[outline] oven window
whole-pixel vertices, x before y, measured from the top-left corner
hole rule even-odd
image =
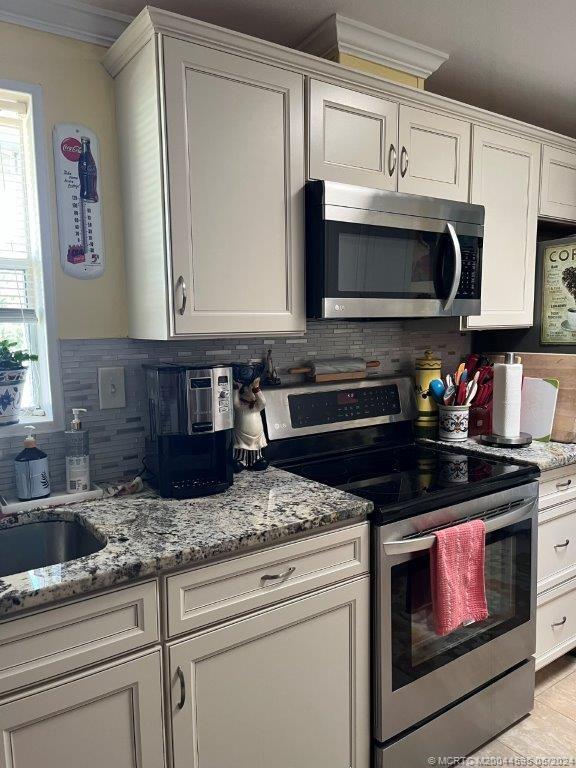
[[[462,627],[447,636],[437,636],[433,627],[429,569],[430,565],[429,554],[425,553],[391,568],[392,687],[393,691],[406,685],[529,620],[531,601],[531,522],[527,521],[490,534],[486,538],[485,571],[486,592],[489,615],[486,620]]]
[[[326,222],[327,256],[326,266],[327,294],[331,296],[389,298],[420,298],[427,299],[444,298],[449,290],[453,268],[453,258],[451,245],[446,235],[432,232],[407,230],[337,222]]]

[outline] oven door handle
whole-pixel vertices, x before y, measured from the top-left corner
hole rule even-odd
[[[398,541],[387,541],[382,544],[386,555],[402,555],[414,553],[427,550],[432,548],[436,540],[436,535],[429,535],[418,538],[400,540]],[[486,533],[490,533],[521,521],[529,515],[532,511],[536,502],[536,498],[529,502],[507,513],[485,521]],[[459,524],[456,520],[454,524]],[[465,518],[462,522],[466,522]]]
[[[447,222],[446,226],[453,245],[455,261],[454,272],[451,287],[447,298],[444,305],[444,310],[447,311],[452,307],[460,284],[462,268],[462,257],[460,243],[455,228],[452,223]]]

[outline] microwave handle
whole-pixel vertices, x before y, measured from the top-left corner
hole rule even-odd
[[[455,265],[452,283],[448,296],[444,305],[444,310],[446,311],[452,308],[460,283],[462,268],[462,255],[459,240],[455,229],[452,223],[448,222],[446,223],[447,229],[453,244],[455,259]]]
[[[429,535],[418,538],[384,542],[383,547],[386,555],[392,555],[409,554],[431,549],[434,545],[436,539],[435,535]],[[485,521],[486,533],[490,533],[500,529],[514,524],[522,520],[527,517],[527,513],[531,513],[535,503],[536,499],[532,499],[527,503],[511,511]],[[468,522],[465,518],[461,522]],[[453,521],[456,526],[458,521]]]

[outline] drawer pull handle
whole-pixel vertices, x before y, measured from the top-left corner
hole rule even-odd
[[[555,545],[554,546],[555,549],[558,549],[567,547],[569,545],[570,541],[569,539],[566,539],[564,543]]]
[[[567,488],[571,485],[572,481],[573,480],[569,479],[564,482],[560,482],[556,483],[556,487],[559,491],[560,490]]]
[[[561,621],[552,623],[551,626],[552,628],[560,626],[563,626],[566,622],[568,617],[564,616]]]
[[[178,709],[183,709],[186,699],[186,694],[185,681],[184,674],[180,666],[178,666],[176,672],[179,679],[180,685],[180,700],[177,704]]]
[[[185,313],[187,302],[187,287],[184,278],[181,274],[177,280],[176,287],[176,291],[181,288],[182,293],[181,298],[181,302],[180,306],[177,311],[181,316]]]
[[[268,574],[261,576],[261,582],[262,586],[273,585],[286,581],[295,571],[295,567],[289,567],[287,570],[279,574]]]

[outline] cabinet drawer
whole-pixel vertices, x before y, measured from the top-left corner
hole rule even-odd
[[[369,528],[367,522],[336,531],[316,536],[172,576],[167,578],[168,635],[173,636],[281,601],[299,594],[369,572]]]
[[[553,589],[549,590],[538,597],[537,620],[536,656],[538,668],[566,652],[576,645],[576,579],[573,579]]]
[[[568,466],[560,469],[544,473],[541,478],[539,487],[540,509],[544,509],[554,505],[576,497],[576,469],[572,466]]]
[[[151,581],[103,595],[86,599],[0,623],[0,694],[63,674],[158,641],[157,581]]]
[[[558,509],[550,510],[558,513],[555,517],[540,522],[538,530],[538,592],[554,586],[553,580],[560,581],[576,575],[576,503],[569,502],[564,504]]]

